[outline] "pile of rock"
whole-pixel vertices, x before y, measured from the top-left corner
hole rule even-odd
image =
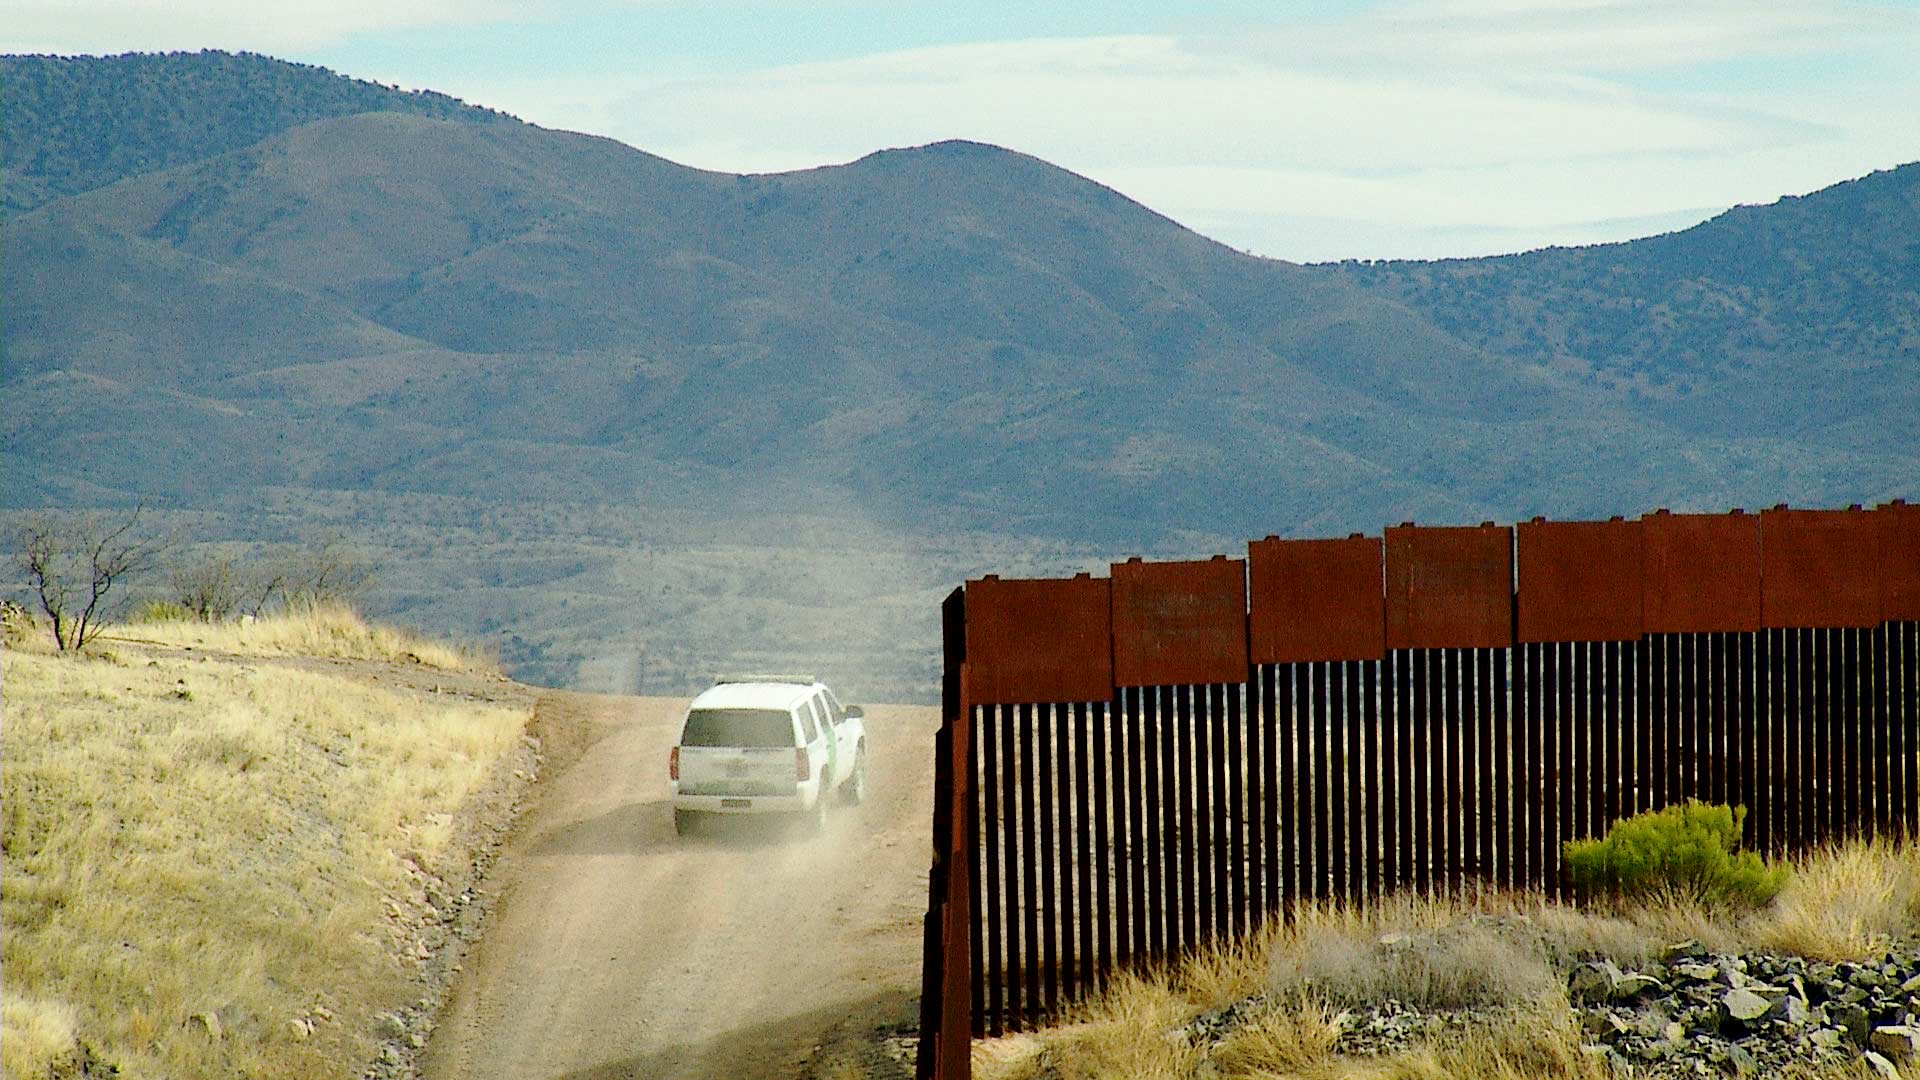
[[[1392,998],[1341,1008],[1330,1018],[1335,1037],[1331,1048],[1335,1054],[1360,1057],[1390,1054],[1411,1050],[1418,1044],[1477,1028],[1515,1020],[1515,1008],[1493,1005],[1423,1008]],[[1265,994],[1243,998],[1227,1006],[1204,1013],[1171,1032],[1172,1039],[1211,1049],[1232,1037],[1237,1030],[1279,1007]]]
[[[1590,1040],[1588,1052],[1605,1057],[1622,1073],[1658,1077],[1770,1074],[1790,1064],[1821,1065],[1862,1057],[1882,1076],[1899,1077],[1901,1068],[1920,1068],[1920,950],[1892,951],[1872,962],[1829,964],[1769,954],[1713,955],[1695,941],[1671,946],[1660,960],[1627,972],[1606,959],[1582,963],[1569,974],[1568,995]]]
[[[1618,1075],[1655,1078],[1776,1075],[1792,1066],[1823,1067],[1864,1060],[1881,1078],[1920,1077],[1920,946],[1893,950],[1870,962],[1831,964],[1772,954],[1715,955],[1695,941],[1670,946],[1659,959],[1627,971],[1605,958],[1577,963],[1567,975],[1568,1000],[1585,1037],[1585,1052],[1608,1063]],[[1335,1053],[1358,1056],[1396,1053],[1451,1034],[1515,1019],[1514,1006],[1423,1007],[1390,999],[1350,1004],[1333,1017]],[[1278,1005],[1261,994],[1195,1017],[1171,1035],[1187,1044],[1212,1048]]]
[[[1507,1007],[1485,1006],[1465,1006],[1440,1010],[1425,1010],[1390,998],[1341,1011],[1335,1018],[1337,1033],[1333,1048],[1336,1053],[1359,1056],[1397,1053],[1411,1049],[1418,1043],[1445,1037],[1453,1033],[1513,1020],[1514,1010]]]

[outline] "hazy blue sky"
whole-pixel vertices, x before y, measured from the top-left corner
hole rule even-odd
[[[0,46],[7,51],[110,52],[215,47],[258,51],[388,83],[441,90],[552,127],[601,133],[692,166],[763,172],[850,160],[875,149],[963,136],[1016,148],[1095,178],[1227,244],[1286,259],[1480,254],[1635,236],[1689,225],[1737,202],[1767,202],[1920,157],[1920,3],[1753,0],[1673,4],[1632,0],[1401,0],[1379,3],[1006,4],[616,0],[520,4],[483,0],[204,0],[0,0]]]

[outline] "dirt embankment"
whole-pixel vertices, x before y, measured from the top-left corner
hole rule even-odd
[[[298,614],[238,627],[161,627],[188,641],[149,638],[149,627],[118,628],[83,655],[56,655],[31,625],[5,634],[6,993],[3,1040],[5,1075],[255,1075],[318,1080],[400,1065],[434,1004],[435,969],[478,919],[474,883],[537,768],[535,744],[524,736],[536,692],[474,667],[436,668],[396,649],[380,660],[263,656],[251,635],[302,631]],[[374,638],[379,630],[355,621],[350,628]]]
[[[755,822],[686,839],[674,835],[664,767],[685,701],[543,694],[534,724],[546,760],[527,809],[483,887],[494,900],[482,937],[458,973],[420,1065],[429,1080],[500,1077],[515,1080],[608,1080],[619,1077],[742,1077],[822,1074],[901,1075],[900,1064],[874,1046],[873,1029],[910,1020],[918,982],[936,710],[877,706],[869,711],[870,796],[863,807],[836,809],[822,837]]]

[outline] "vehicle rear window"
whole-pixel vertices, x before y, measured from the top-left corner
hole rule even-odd
[[[792,716],[784,710],[736,709],[697,709],[689,713],[681,740],[682,746],[769,748],[791,747],[795,745]]]

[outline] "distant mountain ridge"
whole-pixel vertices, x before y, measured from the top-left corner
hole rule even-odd
[[[0,440],[7,507],[132,503],[219,513],[266,498],[283,514],[351,504],[363,528],[398,528],[427,506],[464,508],[430,528],[471,541],[480,506],[627,507],[635,536],[667,508],[705,520],[718,551],[739,534],[782,545],[781,521],[840,522],[899,547],[947,550],[940,580],[973,565],[940,536],[1026,538],[1043,550],[1178,550],[1179,538],[1331,534],[1409,519],[1441,522],[1772,504],[1841,505],[1920,493],[1920,349],[1915,348],[1916,165],[1646,241],[1494,259],[1304,266],[1238,254],[1090,180],[1013,151],[963,141],[879,152],[844,165],[755,177],[694,170],[606,139],[542,129],[433,95],[407,94],[264,58],[182,53],[163,58],[7,59],[5,259],[0,260]],[[724,640],[759,649],[731,666],[788,662],[765,639],[786,617],[753,605],[822,603],[821,550],[847,541],[811,524],[776,559],[793,571],[672,608],[615,605],[622,570],[541,547],[540,566],[566,565],[568,588],[525,589],[548,570],[409,590],[390,599],[438,629],[510,633],[552,682],[589,660],[584,624],[601,640],[669,625],[685,671]],[[862,602],[919,619],[928,596],[869,581]],[[517,515],[494,557],[506,566],[552,538]],[[915,633],[880,626],[858,646],[909,664]],[[31,68],[39,90],[16,144],[15,79]],[[65,124],[103,94],[120,106],[88,130]],[[435,543],[407,540],[394,557],[437,566]],[[519,616],[504,624],[484,597],[510,591]],[[153,100],[159,86],[191,106],[179,121]]]
[[[372,112],[295,127],[252,146],[50,204],[11,226],[7,380],[31,394],[36,374],[84,370],[149,401],[158,390],[231,402],[233,378],[382,353],[386,369],[421,367],[401,384],[412,400],[364,401],[374,429],[342,458],[321,441],[226,475],[291,483],[421,486],[420,457],[462,444],[437,423],[420,446],[411,416],[466,417],[478,438],[515,404],[446,374],[481,357],[566,357],[543,417],[521,416],[513,434],[575,446],[579,417],[596,417],[592,445],[632,462],[721,470],[745,487],[840,483],[871,494],[887,514],[924,514],[931,494],[1001,487],[999,517],[1069,532],[1127,521],[1156,499],[1213,500],[1170,470],[1195,479],[1237,457],[1272,478],[1299,443],[1298,418],[1393,409],[1396,423],[1433,424],[1495,407],[1517,420],[1544,418],[1554,397],[1582,394],[1534,367],[1501,365],[1336,277],[1235,254],[1098,185],[1022,155],[975,144],[943,144],[795,174],[742,178],[690,170],[610,142],[512,124],[475,125]],[[999,420],[1011,410],[1046,419],[1035,455],[1009,469]],[[1295,491],[1351,486],[1369,471],[1338,453]],[[601,497],[620,497],[630,481],[621,470],[576,480]],[[1116,509],[1095,517],[1059,502],[1066,489],[1097,494]],[[223,283],[251,301],[173,295],[196,280]],[[155,491],[206,472],[187,459],[154,475]],[[155,300],[138,340],[124,333],[129,300]],[[338,462],[376,453],[391,436],[390,462],[341,475]],[[114,288],[87,288],[63,275],[84,264]],[[1143,400],[1156,403],[1132,430],[1121,420]],[[286,399],[251,404],[264,424]]]
[[[1499,353],[1571,371],[1647,403],[1651,410],[1702,431],[1735,431],[1754,423],[1756,397],[1763,417],[1821,401],[1823,412],[1806,432],[1817,437],[1877,412],[1888,389],[1910,388],[1920,357],[1920,166],[1906,165],[1764,206],[1739,206],[1690,229],[1635,241],[1480,259],[1336,264],[1352,280],[1402,300],[1459,339]],[[1710,388],[1726,397],[1721,403],[1698,391]]]
[[[380,110],[485,123],[510,118],[435,92],[409,92],[255,54],[211,51],[86,57],[15,55],[0,57],[0,81],[5,97],[5,129],[0,134],[0,166],[4,171],[4,208],[9,214],[136,176],[241,148],[284,130],[320,119]]]

